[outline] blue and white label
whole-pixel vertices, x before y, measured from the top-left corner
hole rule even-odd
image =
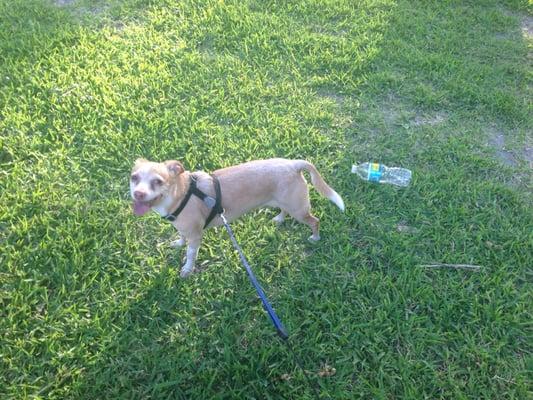
[[[381,164],[377,163],[370,163],[368,169],[368,173],[367,180],[373,182],[379,182],[381,178],[383,170],[383,166]]]

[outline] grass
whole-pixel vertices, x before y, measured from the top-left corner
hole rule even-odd
[[[134,218],[128,196],[128,174],[134,158],[181,159],[188,168],[211,170],[251,159],[276,156],[305,158],[315,163],[328,182],[344,197],[347,207],[345,215],[312,191],[313,206],[322,223],[322,242],[316,246],[306,242],[307,228],[290,221],[277,230],[269,220],[276,211],[260,210],[234,223],[234,231],[324,398],[524,399],[532,396],[531,274],[533,264],[531,72],[531,7],[521,1],[413,1],[395,0],[337,1],[160,1],[83,2],[0,1],[0,397],[16,399],[187,398],[194,399],[313,398],[300,372],[277,338],[222,229],[208,232],[198,259],[204,271],[183,282],[178,275],[183,253],[159,245],[175,235],[158,217]],[[365,183],[349,173],[352,162],[369,160],[411,168],[415,177],[407,189]],[[418,267],[430,263],[474,264],[482,266],[479,272]],[[334,376],[317,375],[329,365],[337,370]]]

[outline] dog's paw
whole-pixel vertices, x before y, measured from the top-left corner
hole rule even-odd
[[[308,238],[308,240],[309,242],[314,243],[318,242],[320,240],[320,236],[318,235],[313,235]]]
[[[175,240],[169,243],[169,246],[173,248],[183,247],[186,243],[185,239],[183,238],[179,238],[181,239]]]
[[[180,273],[180,277],[182,278],[186,278],[190,276],[193,272],[193,268],[186,268],[185,266],[181,269]]]
[[[280,225],[284,222],[285,218],[285,217],[284,213],[281,213],[276,216],[272,218],[272,220],[276,225]]]

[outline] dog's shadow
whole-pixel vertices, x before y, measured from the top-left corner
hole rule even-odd
[[[164,265],[146,273],[151,275],[145,286],[138,285],[129,290],[132,300],[125,304],[117,301],[121,308],[108,320],[110,334],[100,335],[106,342],[98,344],[99,350],[94,356],[91,364],[85,366],[83,378],[78,384],[78,392],[84,397],[113,397],[144,398],[150,397],[201,398],[202,394],[217,392],[216,388],[206,386],[206,381],[213,385],[224,385],[229,392],[236,388],[260,395],[261,391],[254,386],[260,381],[269,386],[268,393],[275,394],[285,383],[280,383],[277,377],[293,369],[284,351],[275,338],[275,332],[270,324],[223,227],[219,227],[207,234],[200,251],[196,273],[185,279],[180,278],[179,274],[185,253],[183,248],[175,249],[168,245],[175,237],[170,231],[165,240],[158,241],[160,254]],[[291,260],[295,264],[309,255],[303,250],[317,248],[305,240],[309,228],[289,219],[280,227],[269,221],[272,213],[235,223],[235,232],[245,253],[274,306],[290,331],[292,327],[291,322],[290,288],[299,275],[289,275],[295,267],[280,260]],[[219,398],[227,398],[222,390]],[[235,370],[242,371],[236,378]],[[323,251],[330,252],[325,245]],[[274,371],[268,371],[273,364]],[[269,286],[269,281],[276,283]]]
[[[214,287],[208,274],[198,274],[186,280],[179,278],[179,268],[167,264],[154,276],[149,285],[130,295],[136,299],[116,313],[109,323],[108,329],[113,333],[104,336],[105,342],[98,345],[100,349],[92,363],[85,366],[82,380],[78,384],[78,390],[82,398],[144,398],[164,396],[174,398],[193,398],[195,382],[201,381],[196,375],[207,364],[213,364],[209,360],[220,360],[220,355],[214,358],[211,350],[213,341],[218,340],[209,333],[225,330],[217,327],[221,319],[217,314],[229,308],[229,313],[239,312],[233,306],[235,293],[225,287],[209,296]],[[195,301],[202,286],[208,286],[202,293],[201,300]],[[230,287],[237,283],[226,282]]]

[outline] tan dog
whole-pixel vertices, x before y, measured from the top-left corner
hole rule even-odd
[[[319,220],[312,215],[307,184],[301,172],[306,171],[310,174],[312,183],[319,193],[328,198],[344,212],[344,203],[341,197],[331,188],[326,183],[312,164],[303,160],[270,159],[253,161],[215,171],[213,175],[219,179],[222,196],[222,205],[226,219],[230,221],[255,208],[265,206],[281,208],[281,212],[272,219],[278,224],[282,223],[287,213],[299,221],[310,226],[313,235],[308,239],[314,241],[319,240]],[[131,196],[134,201],[133,207],[135,215],[142,215],[152,209],[164,217],[174,212],[180,205],[189,189],[192,176],[196,179],[198,189],[212,197],[216,196],[212,177],[203,171],[191,172],[185,170],[180,162],[172,160],[159,163],[138,159],[133,167],[130,183]],[[193,195],[188,201],[184,209],[172,223],[180,234],[180,239],[171,243],[174,247],[183,245],[187,242],[186,262],[182,268],[180,276],[185,277],[192,273],[202,237],[204,224],[211,210],[201,199]],[[211,227],[223,224],[218,214],[207,227]]]

